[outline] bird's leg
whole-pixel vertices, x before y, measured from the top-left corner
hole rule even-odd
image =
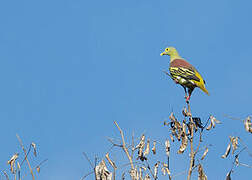
[[[187,97],[187,91],[185,86],[183,86],[185,93],[185,97],[187,100],[188,95]]]
[[[189,102],[191,94],[189,92],[189,96],[186,97],[186,102]]]
[[[189,102],[191,95],[194,89],[195,88],[189,88],[188,91],[189,96],[186,98],[186,102]]]

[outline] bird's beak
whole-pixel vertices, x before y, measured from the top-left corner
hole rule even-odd
[[[167,55],[167,53],[166,52],[162,52],[160,55],[160,56]]]

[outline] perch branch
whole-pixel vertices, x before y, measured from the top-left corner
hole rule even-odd
[[[190,142],[190,152],[191,150],[190,155],[190,164],[188,172],[187,180],[190,180],[191,178],[192,171],[193,169],[194,159],[195,155],[193,147],[193,136],[194,130],[193,121],[192,117],[191,110],[190,106],[189,101],[187,101],[188,109],[190,120],[190,129],[191,133]]]

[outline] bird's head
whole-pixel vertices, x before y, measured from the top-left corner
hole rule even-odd
[[[179,56],[177,50],[173,47],[167,47],[164,52],[163,52],[159,55],[163,56],[164,55],[175,56]]]

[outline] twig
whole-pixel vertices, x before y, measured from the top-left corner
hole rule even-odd
[[[194,153],[195,155],[199,150],[199,148],[202,141],[202,132],[201,130],[200,135],[199,142],[197,147]]]
[[[124,147],[120,144],[117,144],[113,142],[111,138],[107,138],[107,139],[113,146],[122,147]]]
[[[243,141],[240,137],[238,137],[240,141],[240,143],[241,141],[244,147],[245,147],[247,152],[249,155],[250,156],[252,157],[252,154],[248,148],[248,147]]]
[[[22,161],[20,165],[22,168],[22,166],[24,162],[28,156],[30,152],[31,148],[32,145],[30,144],[28,151],[26,155]]]
[[[90,172],[82,177],[81,180],[83,180],[88,176],[94,173],[93,171],[91,172]]]
[[[224,116],[230,119],[235,120],[244,121],[242,119],[233,117],[226,114],[224,114]]]
[[[239,163],[239,165],[246,166],[244,167],[252,168],[252,166],[242,163]]]
[[[130,162],[131,168],[133,171],[134,167],[133,162],[131,156],[130,157],[127,147],[126,149],[125,139],[124,141],[124,136],[123,132],[115,120],[114,123],[117,127],[121,135],[122,143],[123,143],[122,146],[124,147],[122,147],[128,158]]]
[[[188,171],[186,170],[183,171],[178,173],[172,176],[171,177],[173,178],[184,174]],[[192,171],[200,165],[198,164],[196,165],[192,168]]]
[[[151,167],[150,167],[148,162],[146,161],[148,160],[145,161],[147,165],[147,169],[149,170],[153,178],[156,179],[153,172],[152,173]]]
[[[134,131],[132,134],[132,141],[131,146],[132,144],[131,153],[131,159],[133,159],[134,151],[135,151],[134,144]]]
[[[36,170],[34,169],[40,166],[45,163],[48,159],[46,159],[44,160],[38,164],[38,165],[31,169],[34,170]],[[27,174],[27,173],[23,175],[22,178],[23,180],[25,176],[26,178]],[[19,172],[20,172],[20,171],[19,170]],[[20,174],[20,176],[21,176],[21,175]],[[20,179],[21,179],[21,178],[20,177]]]
[[[95,157],[95,165],[93,169],[95,176],[95,180],[97,180],[96,168],[97,162],[97,157]]]
[[[9,180],[8,174],[4,171],[3,172],[7,180]]]
[[[87,161],[88,161],[92,168],[96,168],[94,166],[84,151],[83,154]]]
[[[30,172],[32,176],[32,179],[35,180],[35,179],[32,168],[28,159],[27,155],[26,150],[23,145],[22,141],[18,134],[16,134],[16,136],[24,152],[25,156],[25,158],[27,162]]]

